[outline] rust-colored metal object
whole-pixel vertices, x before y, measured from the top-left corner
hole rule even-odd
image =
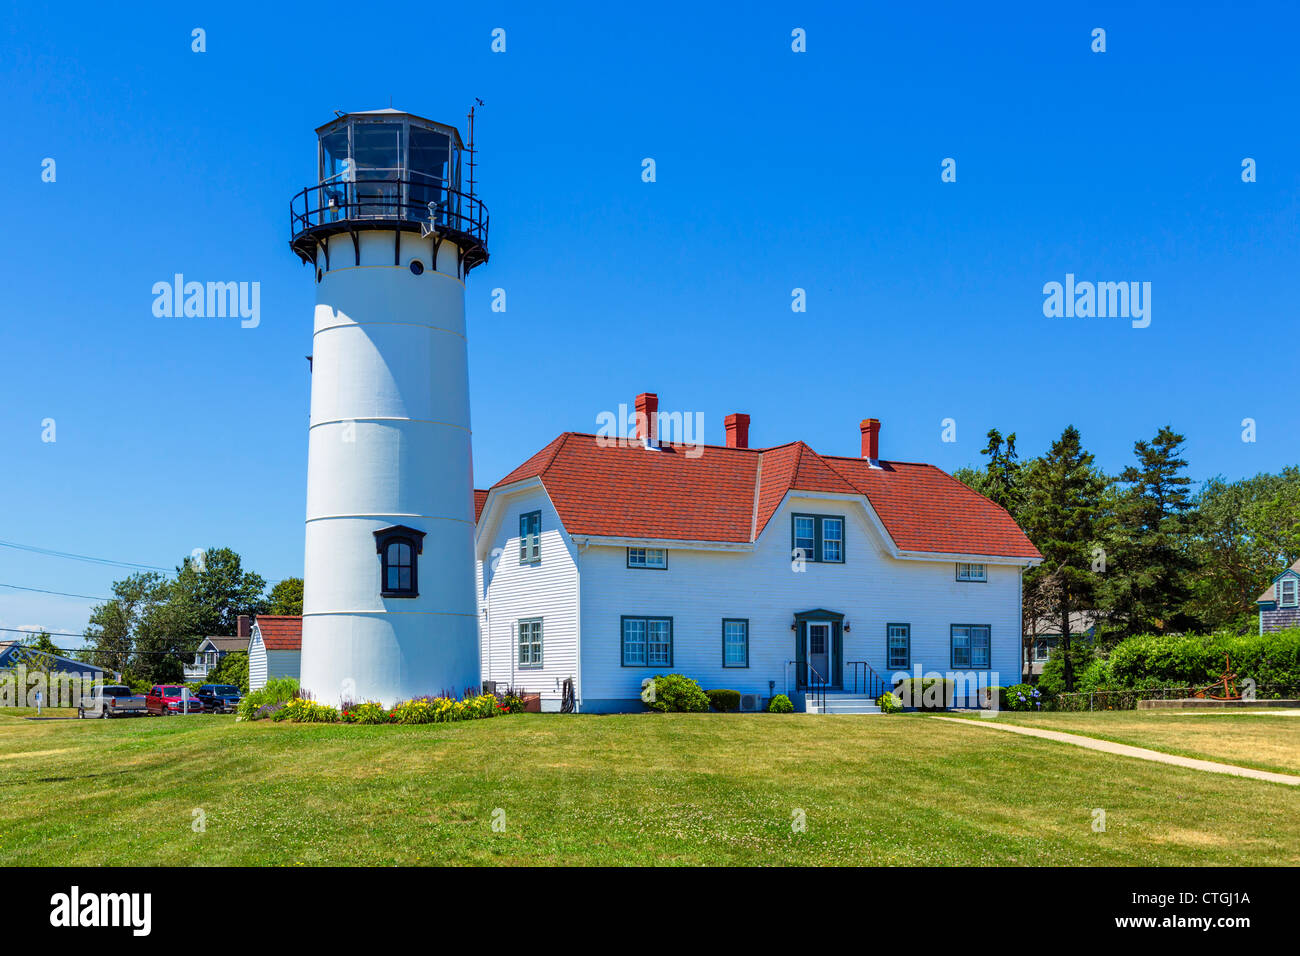
[[[1229,683],[1238,680],[1238,675],[1232,671],[1230,663],[1230,655],[1225,655],[1225,669],[1222,675],[1213,683],[1207,687],[1196,691],[1191,695],[1195,698],[1218,700],[1241,700],[1243,696],[1239,693],[1233,693],[1233,688]],[[1222,695],[1217,694],[1212,692],[1221,689]]]

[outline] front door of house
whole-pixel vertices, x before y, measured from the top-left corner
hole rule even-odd
[[[831,665],[831,623],[813,621],[808,623],[808,685],[830,682]]]

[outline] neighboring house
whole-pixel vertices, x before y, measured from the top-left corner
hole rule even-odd
[[[192,664],[184,666],[184,680],[188,682],[202,682],[226,655],[234,651],[248,651],[251,633],[250,616],[241,614],[237,619],[237,636],[230,637],[216,636],[208,636],[203,639],[197,649]]]
[[[571,680],[577,711],[602,712],[640,710],[643,680],[659,673],[682,672],[707,688],[738,689],[754,707],[777,692],[799,701],[804,689],[823,680],[844,694],[862,693],[868,675],[976,673],[992,684],[1013,684],[1021,673],[1021,574],[1042,557],[1006,511],[934,466],[878,459],[879,422],[871,418],[860,425],[861,458],[820,455],[801,441],[764,449],[748,448],[748,415],[727,416],[727,446],[659,444],[655,395],[637,398],[639,428],[635,440],[565,432],[483,494],[475,536],[483,680],[541,694],[543,710],[560,709],[565,682]]]
[[[1032,647],[1031,660],[1023,663],[1022,676],[1025,681],[1033,683],[1042,672],[1043,667],[1053,650],[1059,645],[1061,636],[1060,620],[1043,616],[1032,622],[1030,632],[1025,635],[1025,642]],[[1077,639],[1091,642],[1096,638],[1097,614],[1091,611],[1072,612],[1069,620],[1072,642]]]
[[[252,625],[250,638],[247,646],[249,654],[249,688],[253,690],[263,687],[269,679],[288,677],[299,679],[302,630],[302,617],[297,615],[259,615]]]
[[[1259,611],[1259,633],[1262,634],[1287,628],[1300,627],[1300,559],[1275,577],[1267,590],[1262,593],[1257,600]]]
[[[77,676],[82,679],[92,680],[106,673],[105,669],[96,665],[44,652],[36,651],[24,644],[16,641],[0,641],[0,670],[7,670],[25,663],[28,667],[37,666],[52,673],[64,673]]]

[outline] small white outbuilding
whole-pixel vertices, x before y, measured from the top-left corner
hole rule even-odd
[[[254,621],[248,647],[249,657],[249,686],[251,691],[263,687],[269,679],[288,677],[300,679],[300,669],[302,618],[296,615],[261,615]]]

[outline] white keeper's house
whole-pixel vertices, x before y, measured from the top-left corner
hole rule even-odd
[[[852,710],[901,676],[976,674],[987,684],[1006,686],[1020,681],[1022,648],[1021,575],[1042,557],[1006,511],[934,466],[881,459],[878,420],[860,423],[860,457],[821,455],[800,441],[768,448],[748,448],[749,416],[727,416],[725,446],[690,446],[657,441],[657,396],[648,393],[637,397],[637,437],[631,442],[566,431],[485,492],[477,491],[476,568],[482,680],[541,694],[543,710],[640,711],[643,680],[656,674],[683,673],[707,688],[731,688],[745,695],[743,709],[762,707],[773,694],[786,693],[800,706]]]

